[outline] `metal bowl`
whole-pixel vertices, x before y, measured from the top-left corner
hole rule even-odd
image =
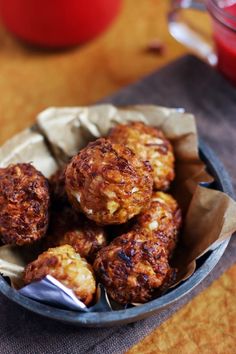
[[[105,327],[133,322],[144,318],[156,313],[164,308],[171,306],[175,302],[197,286],[212,270],[216,265],[222,256],[229,242],[229,239],[223,242],[215,249],[209,252],[199,259],[198,266],[193,275],[187,280],[178,285],[178,286],[159,298],[137,307],[134,307],[116,311],[104,312],[92,312],[84,313],[60,309],[40,303],[20,295],[17,291],[10,287],[3,277],[0,276],[0,292],[8,298],[23,307],[33,312],[41,315],[45,317],[73,325],[87,327]],[[214,153],[208,146],[201,141],[199,150],[201,158],[206,164],[209,172],[215,179],[213,184],[206,187],[213,188],[224,192],[233,197],[233,189],[228,175],[223,166]]]

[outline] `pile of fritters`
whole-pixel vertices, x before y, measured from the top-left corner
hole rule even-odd
[[[98,139],[91,143],[72,158],[70,162],[51,177],[49,181],[30,164],[16,164],[0,169],[0,236],[3,243],[22,246],[40,241],[40,248],[44,250],[37,259],[26,266],[24,274],[25,284],[40,280],[49,274],[74,291],[75,295],[88,306],[94,301],[97,282],[101,282],[105,287],[109,296],[119,304],[143,303],[152,299],[168,288],[175,281],[176,269],[171,268],[170,261],[177,243],[181,222],[181,211],[175,199],[166,192],[174,178],[174,155],[171,143],[160,130],[140,122],[116,125],[107,137]]]

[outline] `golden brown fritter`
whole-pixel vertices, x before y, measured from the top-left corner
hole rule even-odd
[[[63,167],[55,172],[50,178],[49,181],[51,196],[53,207],[60,208],[62,204],[67,204],[68,202],[67,194],[65,188],[65,167]]]
[[[24,163],[20,164],[10,165],[9,167],[0,169],[0,233],[2,241],[7,244],[11,244],[22,245],[31,243],[42,238],[45,234],[47,229],[48,223],[49,197],[49,188],[47,179],[30,164]]]
[[[146,125],[141,122],[130,122],[132,123],[116,125],[109,134],[109,138],[113,142],[123,144],[129,147],[138,157],[144,161],[149,161],[153,170],[154,188],[157,190],[167,190],[174,178],[174,155],[172,145],[165,137],[162,131],[156,128]]]
[[[168,263],[168,257],[164,246],[150,233],[145,230],[136,230],[123,235],[115,239],[106,247],[99,251],[94,263],[94,269],[99,279],[104,285],[110,297],[115,301],[121,304],[134,303],[134,302],[143,303],[151,300],[156,293],[165,287],[174,273]]]
[[[90,304],[94,297],[96,290],[96,284],[92,268],[85,259],[81,258],[69,244],[55,248],[51,248],[40,255],[37,259],[26,266],[23,278],[24,282],[26,285],[32,282],[42,280],[46,275],[50,275],[59,281],[64,285],[74,291],[75,295],[86,305]]]
[[[106,234],[102,227],[96,225],[93,221],[89,220],[84,216],[82,214],[78,215],[71,207],[65,207],[58,211],[52,211],[50,223],[47,237],[45,239],[45,248],[54,247],[67,244],[72,246],[75,250],[82,257],[86,258],[89,262],[93,262],[94,259],[99,249],[107,245]]]
[[[70,201],[74,207],[84,212],[88,218],[102,225],[111,224],[119,224],[124,223],[134,216],[138,214],[148,206],[151,197],[153,181],[151,175],[151,169],[150,165],[139,160],[131,150],[119,144],[113,144],[107,140],[102,138],[91,143],[77,155],[73,157],[66,169],[66,190]]]
[[[136,221],[137,223],[135,227],[141,228],[153,233],[161,242],[163,242],[167,251],[170,258],[178,240],[178,236],[182,221],[181,211],[176,200],[169,194],[162,192],[154,192],[151,199],[151,204],[148,210],[138,215]]]

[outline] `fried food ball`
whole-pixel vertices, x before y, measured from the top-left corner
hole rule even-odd
[[[92,268],[85,259],[81,258],[69,244],[55,248],[51,248],[40,255],[37,259],[26,266],[23,278],[25,285],[43,279],[46,275],[50,275],[72,290],[73,290],[78,299],[82,301],[85,305],[89,305],[93,299],[96,291],[96,284]]]
[[[123,144],[129,147],[138,157],[144,161],[149,161],[153,169],[154,189],[164,191],[168,189],[175,176],[174,169],[174,157],[172,145],[165,137],[162,131],[156,128],[146,125],[141,122],[130,122],[132,123],[116,125],[111,131],[108,138],[113,142]]]
[[[45,239],[45,248],[54,247],[67,244],[72,246],[75,250],[82,257],[86,258],[89,262],[93,262],[98,250],[107,245],[107,241],[105,232],[103,228],[95,224],[93,221],[89,220],[82,214],[78,215],[71,207],[65,207],[61,209],[63,210],[52,211],[50,223],[47,237]]]
[[[62,204],[69,204],[67,194],[65,188],[65,167],[63,167],[55,172],[50,178],[49,181],[50,186],[50,190],[52,198],[53,206],[59,208],[60,208]]]
[[[104,138],[101,138],[91,143],[77,155],[73,157],[66,169],[66,190],[70,201],[75,208],[84,212],[88,218],[102,225],[111,224],[119,224],[124,223],[148,207],[151,198],[153,181],[151,175],[151,169],[150,165],[139,160],[131,150],[121,145],[112,143]]]
[[[106,247],[99,251],[94,263],[94,270],[99,279],[104,285],[110,297],[115,301],[121,304],[134,303],[143,303],[151,300],[156,293],[165,287],[165,285],[170,283],[170,277],[174,276],[174,271],[170,267],[168,263],[168,257],[164,246],[150,233],[145,230],[136,230],[123,235],[115,239]]]
[[[148,210],[138,215],[136,219],[137,223],[135,227],[141,228],[153,233],[164,244],[170,258],[176,245],[178,240],[179,231],[181,226],[182,220],[181,211],[176,200],[169,194],[162,192],[154,192],[151,199],[151,204]]]
[[[45,234],[48,226],[49,208],[49,188],[47,179],[30,164],[25,163],[17,164],[8,166],[10,167],[0,169],[0,233],[2,241],[7,244],[25,245],[41,239]]]

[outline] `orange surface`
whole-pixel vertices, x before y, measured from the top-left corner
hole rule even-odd
[[[145,354],[230,354],[236,353],[236,303],[235,299],[236,291],[236,264],[226,272],[226,273],[213,283],[210,287],[195,298],[168,320],[155,330],[141,342],[129,350],[127,354],[136,354],[140,353]]]
[[[65,51],[49,52],[30,48],[15,40],[4,28],[0,26],[0,119],[1,129],[0,144],[17,132],[33,123],[36,115],[39,111],[49,106],[81,105],[92,103],[153,71],[188,51],[170,37],[167,30],[166,15],[168,4],[168,0],[125,0],[122,12],[111,28],[97,39],[81,47]],[[198,296],[155,331],[130,350],[128,354],[149,353],[187,353],[222,353],[227,354],[236,353],[236,285],[236,264],[208,289]],[[147,51],[148,44],[156,38],[164,45],[162,54]],[[208,21],[204,18],[200,25],[208,28]]]
[[[8,34],[4,29],[0,27],[0,109],[1,131],[0,143],[34,121],[36,113],[48,106],[57,105],[81,105],[91,103],[109,94],[138,79],[187,51],[168,35],[166,20],[168,0],[125,0],[122,12],[110,29],[97,39],[81,47],[59,52],[53,52],[41,51],[24,46]],[[147,44],[157,37],[166,46],[164,56],[146,52]]]

